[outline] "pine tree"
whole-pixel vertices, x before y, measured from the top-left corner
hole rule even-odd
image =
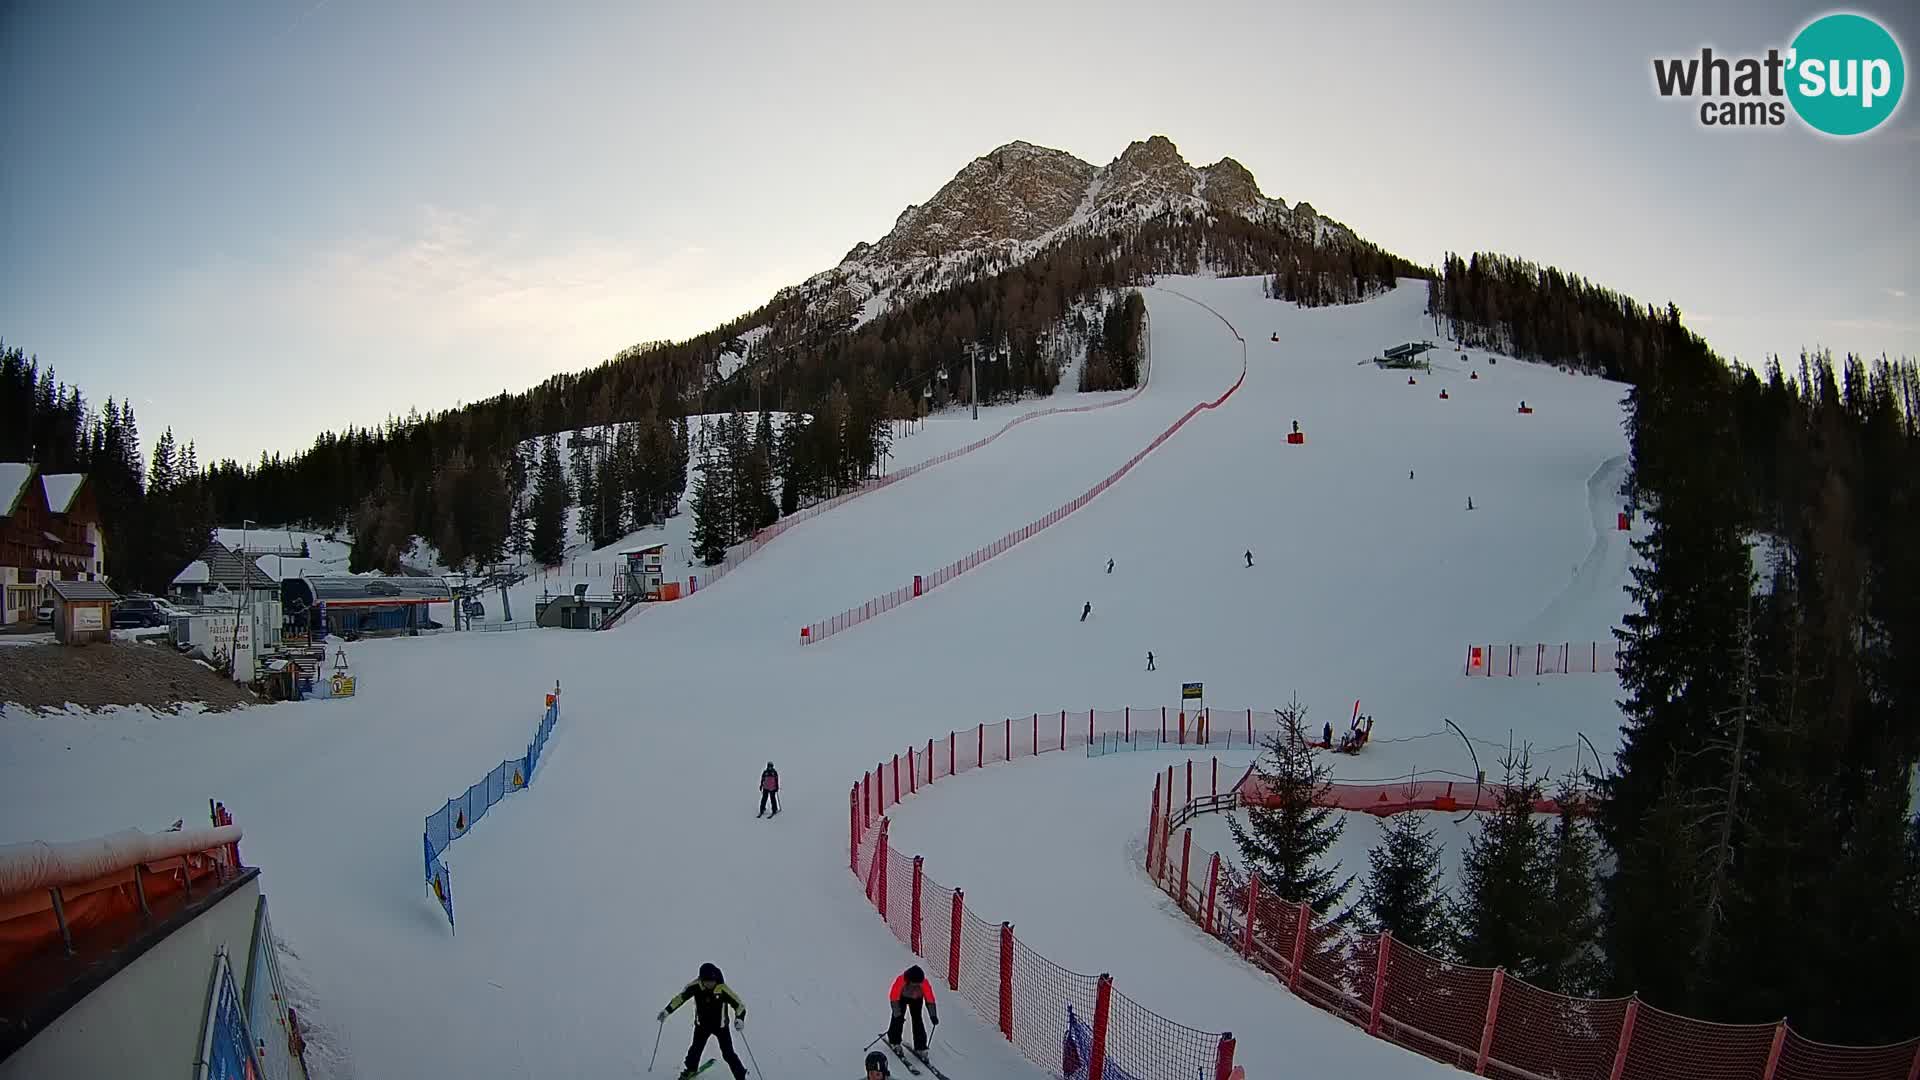
[[[709,452],[703,462],[699,477],[695,482],[692,503],[693,522],[690,537],[695,556],[705,565],[716,565],[724,559],[731,542],[730,526],[731,512],[726,495],[729,485],[719,453]]]
[[[1370,871],[1363,882],[1358,905],[1366,930],[1391,932],[1395,940],[1433,955],[1443,955],[1450,944],[1450,931],[1439,849],[1433,831],[1417,813],[1403,813],[1386,818],[1380,843],[1369,851]]]
[[[549,435],[544,440],[541,458],[535,480],[532,509],[532,531],[530,546],[532,557],[540,564],[550,566],[557,565],[565,558],[568,512],[572,499],[560,461],[557,436]]]
[[[1595,872],[1599,844],[1588,823],[1578,815],[1578,794],[1570,782],[1564,782],[1556,791],[1559,813],[1544,852],[1551,889],[1542,917],[1539,986],[1570,996],[1586,996],[1599,991],[1604,962],[1598,951],[1599,926],[1598,889]]]
[[[586,535],[598,546],[597,538],[603,533],[598,517],[600,505],[593,449],[594,438],[587,431],[577,431],[571,438],[569,450],[572,474],[573,491],[581,508],[581,526]]]
[[[1245,807],[1246,824],[1230,818],[1229,825],[1244,862],[1260,879],[1262,893],[1292,903],[1307,902],[1316,914],[1326,917],[1351,887],[1353,877],[1339,878],[1340,864],[1322,865],[1322,859],[1338,840],[1346,823],[1330,805],[1332,769],[1316,757],[1304,729],[1307,710],[1295,697],[1279,712],[1280,730],[1266,738],[1254,771],[1274,805]]]
[[[1534,820],[1533,804],[1540,796],[1539,784],[1532,776],[1525,750],[1505,757],[1505,786],[1496,810],[1485,817],[1481,832],[1470,841],[1463,863],[1460,892],[1453,907],[1456,953],[1463,964],[1485,967],[1501,966],[1523,979],[1535,980],[1542,969],[1541,898],[1552,894],[1542,827]]]

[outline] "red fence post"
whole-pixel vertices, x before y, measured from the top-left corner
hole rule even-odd
[[[1247,744],[1250,748],[1254,743],[1253,732],[1251,718],[1251,708],[1246,709],[1247,735]]]
[[[1123,742],[1131,743],[1130,724],[1130,707],[1124,707],[1123,714]]]
[[[964,920],[963,901],[963,891],[957,888],[952,892],[950,924],[949,963],[949,988],[958,993],[961,965],[962,929]]]
[[[1160,733],[1160,743],[1164,745],[1166,732],[1166,708],[1161,706]]]
[[[1106,1039],[1110,1014],[1111,976],[1103,972],[1098,978],[1087,1075],[1089,1080],[1102,1080],[1106,1055]]]
[[[934,739],[930,738],[925,752],[926,762],[928,766],[928,783],[933,783],[936,777],[936,764]]]
[[[1010,739],[1011,721],[1009,717],[1004,723],[1004,750],[1005,760],[1011,762],[1011,744]]]
[[[1062,709],[1060,719],[1060,738],[1059,749],[1065,750],[1066,726],[1066,711]]]
[[[1038,737],[1038,718],[1037,712],[1032,715],[1032,730],[1033,752],[1036,757],[1040,751]]]
[[[949,776],[955,775],[957,769],[956,760],[956,732],[950,730],[949,739]]]
[[[1787,1034],[1787,1021],[1783,1018],[1776,1026],[1767,1060],[1760,1080],[1773,1080],[1784,1045]]]
[[[977,737],[976,766],[984,766],[984,724],[982,721],[977,728]]]
[[[1219,872],[1219,854],[1216,852],[1211,855],[1209,862],[1208,881],[1204,912],[1204,926],[1209,935],[1213,935],[1215,923],[1215,909]]]
[[[1186,798],[1185,803],[1189,808],[1193,801],[1193,762],[1190,757],[1186,764]]]
[[[1311,907],[1303,900],[1296,907],[1296,935],[1291,957],[1291,969],[1288,982],[1289,990],[1297,993],[1304,957],[1306,939],[1312,915]]]
[[[899,755],[895,754],[892,760],[893,790],[893,801],[897,804],[901,799],[900,776],[900,764]]]
[[[1504,982],[1504,968],[1496,968],[1494,974],[1490,991],[1476,1065],[1474,1071],[1476,1075],[1484,1075],[1496,1026],[1500,1000]]]
[[[1186,738],[1187,718],[1183,708],[1178,714],[1177,725],[1177,737],[1179,745],[1186,745]]]
[[[923,955],[921,947],[922,911],[923,856],[917,855],[913,857],[910,946],[915,955]]]
[[[1249,876],[1246,910],[1247,915],[1242,937],[1242,951],[1244,956],[1254,962],[1253,946],[1259,896],[1259,878],[1256,872]]]
[[[1156,784],[1153,794],[1151,803],[1145,868],[1151,878],[1153,874],[1154,859],[1153,854],[1154,840],[1158,833],[1158,825],[1160,817],[1160,779],[1156,774]]]
[[[1088,745],[1091,746],[1095,738],[1095,709],[1090,707],[1088,710]]]
[[[877,908],[884,921],[887,917],[888,907],[888,838],[886,829],[884,825],[877,843],[874,866],[877,878],[876,899]]]
[[[858,854],[861,824],[860,784],[855,783],[850,793],[850,871],[858,876]]]
[[[1188,893],[1189,877],[1189,867],[1191,848],[1191,827],[1183,829],[1183,851],[1180,878],[1180,892],[1178,898],[1179,905],[1184,909]]]
[[[1000,929],[1000,983],[999,1006],[999,1030],[1010,1043],[1013,1039],[1013,933],[1011,923],[1003,922]]]
[[[1230,1080],[1234,1069],[1234,1061],[1236,1042],[1231,1032],[1226,1032],[1222,1034],[1217,1056],[1214,1080]]]
[[[1376,968],[1368,1029],[1369,1034],[1377,1037],[1379,1033],[1388,962],[1392,943],[1390,932],[1383,931],[1378,935],[1377,948]]]
[[[1609,1080],[1622,1080],[1640,1004],[1637,994],[1630,998],[1625,1014],[1612,1067],[1609,1076]]]
[[[917,792],[917,769],[914,762],[914,748],[910,747],[908,751],[908,789],[910,793]]]
[[[863,779],[865,786],[862,809],[863,817],[863,827],[870,823],[872,815],[877,810],[877,805],[874,800],[874,786],[875,772],[868,772]]]

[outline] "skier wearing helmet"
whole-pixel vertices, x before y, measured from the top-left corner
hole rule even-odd
[[[729,1006],[736,1013],[735,1028],[743,1030],[746,1008],[736,993],[726,985],[719,967],[709,963],[700,965],[698,978],[684,987],[658,1015],[660,1022],[690,998],[695,1004],[695,1026],[691,1045],[686,1056],[682,1077],[692,1077],[700,1064],[700,1056],[709,1038],[716,1037],[723,1057],[736,1080],[744,1080],[748,1072],[734,1050],[726,1022]]]
[[[916,965],[910,967],[893,982],[889,995],[891,1018],[887,1034],[888,1044],[897,1048],[901,1043],[904,1021],[908,1010],[912,1013],[914,1033],[913,1051],[923,1057],[927,1054],[927,1030],[922,1020],[923,1006],[933,1027],[937,1027],[939,1022],[935,995],[931,984],[926,981],[922,969]]]
[[[890,1074],[887,1056],[881,1052],[875,1051],[868,1054],[865,1061],[865,1080],[885,1080]]]

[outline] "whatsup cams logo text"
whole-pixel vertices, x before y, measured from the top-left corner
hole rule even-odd
[[[1879,127],[1897,108],[1904,89],[1904,58],[1897,40],[1874,19],[1851,13],[1833,13],[1817,18],[1801,29],[1786,48],[1769,48],[1763,56],[1725,56],[1706,46],[1697,55],[1655,58],[1652,63],[1655,87],[1661,97],[1697,100],[1699,123],[1709,127],[1779,127],[1788,123],[1789,109],[1814,130],[1833,136],[1858,136]]]

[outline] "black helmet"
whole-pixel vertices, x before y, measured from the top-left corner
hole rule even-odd
[[[721,971],[716,965],[709,963],[703,963],[699,970],[699,980],[718,983],[724,981]]]
[[[877,1070],[884,1075],[890,1075],[886,1055],[876,1051],[868,1054],[866,1059],[865,1066],[868,1070]]]
[[[917,984],[924,981],[924,972],[918,965],[908,967],[905,973],[906,982]]]

